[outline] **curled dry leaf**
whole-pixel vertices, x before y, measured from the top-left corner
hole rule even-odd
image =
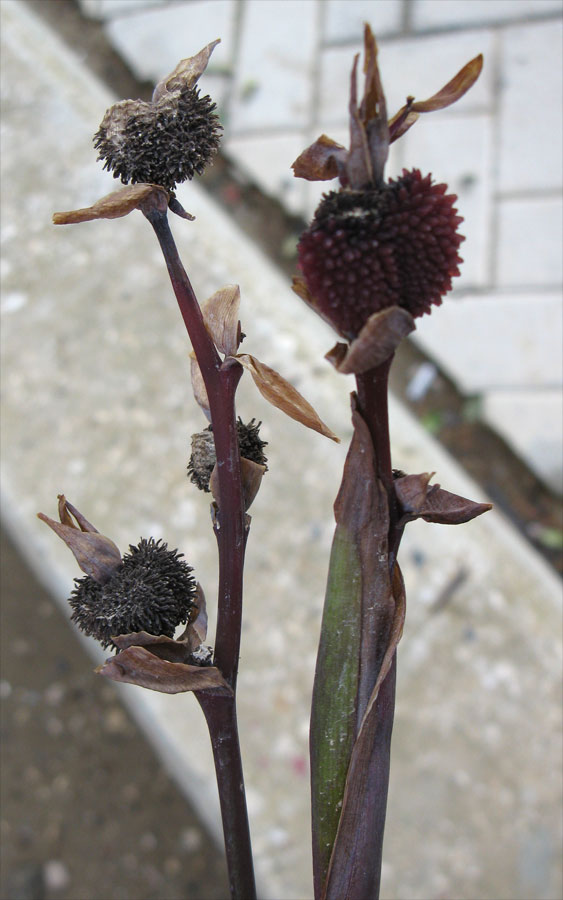
[[[248,459],[241,457],[241,474],[244,505],[245,512],[249,509],[257,494],[261,484],[264,473],[267,471],[267,467]],[[210,477],[209,486],[218,509],[221,509],[219,482],[217,465],[216,463]]]
[[[74,555],[81,570],[101,584],[105,584],[119,568],[122,563],[121,553],[113,541],[109,538],[99,533],[66,499],[63,495],[58,495],[60,523],[39,512],[37,517],[47,524],[64,542]],[[79,527],[72,522],[73,515]]]
[[[483,66],[483,55],[479,54],[465,65],[443,88],[426,100],[416,101],[411,97],[407,98],[407,102],[393,117],[389,123],[392,142],[404,134],[416,121],[420,113],[431,112],[445,108],[456,102],[473,86],[480,74]]]
[[[407,475],[395,480],[394,484],[397,497],[408,520],[422,518],[426,521],[439,524],[462,524],[492,509],[492,504],[476,502],[444,490],[437,484],[428,486],[433,473],[422,473],[414,475]]]
[[[214,293],[202,306],[202,314],[207,328],[218,350],[227,356],[235,356],[240,342],[240,326],[239,319],[240,297],[240,289],[238,285],[227,285]]]
[[[98,200],[93,206],[71,211],[54,213],[53,220],[54,225],[73,224],[99,219],[110,219],[122,217],[137,209],[153,206],[164,211],[168,208],[169,194],[165,189],[157,185],[139,183],[130,185],[120,190],[111,193]]]
[[[266,400],[290,417],[336,442],[340,439],[323,423],[313,408],[292,385],[288,382],[278,373],[249,354],[241,354],[235,358],[250,372],[257,387]]]
[[[152,102],[156,103],[168,92],[180,89],[188,89],[194,86],[207,67],[211,55],[214,49],[220,41],[220,38],[207,45],[193,57],[183,59],[177,65],[174,70],[157,84],[153,92],[152,98]]]
[[[380,364],[393,354],[401,340],[416,328],[414,320],[409,311],[394,305],[371,315],[352,344],[337,343],[325,357],[341,374],[360,374]]]
[[[311,181],[321,181],[334,179],[338,176],[347,154],[346,148],[333,140],[323,133],[315,142],[302,152],[292,165],[295,177]]]
[[[212,666],[202,667],[169,661],[156,656],[144,646],[130,646],[109,659],[95,670],[99,674],[112,680],[118,682],[135,684],[148,689],[171,694],[191,691],[210,690],[226,694],[233,694],[231,689],[217,668]]]

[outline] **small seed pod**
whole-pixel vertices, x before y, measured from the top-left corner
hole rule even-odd
[[[301,237],[298,250],[300,265],[315,308],[345,339],[354,340],[370,315],[391,306],[401,306],[414,317],[430,312],[433,304],[440,305],[442,296],[450,290],[452,277],[459,274],[458,248],[464,238],[456,232],[461,220],[454,206],[456,195],[447,195],[447,185],[432,183],[430,175],[423,177],[417,169],[410,171],[404,170],[400,178],[385,185],[360,191],[347,189],[325,195],[310,226]]]
[[[215,448],[212,430],[212,424],[202,432],[192,435],[192,452],[187,469],[189,480],[205,493],[210,491],[209,481],[216,462]],[[256,423],[254,418],[246,425],[239,416],[237,423],[237,432],[241,458],[242,457],[265,467],[267,460],[262,449],[268,444],[259,437],[260,422]]]
[[[141,540],[137,546],[130,545],[130,552],[123,557],[121,566],[103,585],[89,576],[75,580],[75,587],[69,601],[73,611],[71,618],[84,633],[97,639],[104,648],[114,645],[111,637],[145,630],[151,634],[172,637],[177,626],[186,622],[197,611],[195,579],[191,575],[192,569],[176,550],[168,550],[167,544],[150,538]]]

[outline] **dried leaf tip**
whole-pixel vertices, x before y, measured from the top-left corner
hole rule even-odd
[[[81,513],[66,500],[65,496],[61,494],[58,498],[59,523],[42,513],[38,513],[38,517],[43,521],[60,537],[73,553],[80,568],[98,584],[102,585],[108,582],[121,565],[121,553],[113,541],[99,533],[95,527],[89,523]]]

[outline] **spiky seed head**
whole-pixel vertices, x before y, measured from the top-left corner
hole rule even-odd
[[[362,191],[342,190],[325,195],[310,226],[301,237],[298,249],[300,266],[317,311],[331,323],[338,333],[350,340],[356,337],[370,315],[387,307],[397,305],[403,307],[415,317],[430,312],[433,304],[440,304],[443,295],[450,290],[452,277],[459,274],[458,248],[464,238],[456,232],[461,219],[453,205],[458,197],[447,193],[447,185],[432,183],[430,174],[423,178],[419,170],[414,169],[380,187]]]
[[[222,129],[215,111],[216,106],[209,96],[201,96],[197,87],[185,85],[176,90],[166,92],[155,102],[127,100],[117,103],[107,111],[94,138],[95,148],[99,151],[98,159],[104,160],[104,166],[124,183],[153,183],[174,192],[175,185],[203,172],[218,148]]]
[[[210,492],[210,477],[216,462],[216,458],[212,424],[202,432],[192,435],[192,452],[187,469],[189,480],[204,492]],[[261,422],[256,423],[254,418],[246,425],[239,416],[236,424],[240,453],[241,457],[266,467],[267,459],[262,450],[268,443],[260,439],[259,432]]]
[[[169,550],[166,543],[149,539],[142,539],[137,546],[131,545],[128,553],[123,556],[122,565],[105,584],[101,584],[89,576],[75,580],[75,587],[69,601],[73,611],[71,618],[84,633],[97,639],[104,648],[113,645],[112,636],[140,631],[172,637],[177,626],[186,622],[196,609],[196,582],[191,574],[192,569],[177,550]]]

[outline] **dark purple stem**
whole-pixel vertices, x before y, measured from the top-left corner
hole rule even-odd
[[[398,524],[400,519],[394,486],[391,456],[388,409],[388,384],[390,368],[393,360],[393,355],[378,366],[356,376],[357,392],[359,408],[369,429],[372,440],[377,474],[388,496],[390,522],[388,543],[390,572],[392,576],[399,545],[403,530]]]
[[[388,410],[388,379],[393,356],[373,369],[356,376],[358,402],[360,411],[368,426],[373,443],[376,472],[387,494],[389,511],[388,562],[391,579],[393,572],[402,531],[398,526],[399,515],[394,487],[391,457]],[[370,775],[377,783],[377,809],[373,810],[373,834],[371,870],[377,877],[370,895],[375,900],[379,897],[384,832],[390,768],[390,752],[395,703],[396,652],[390,669],[380,688],[376,703],[378,725],[376,733],[376,740],[370,760]]]
[[[198,692],[198,699],[206,717],[210,733],[218,784],[232,897],[238,900],[255,900],[255,890],[252,855],[237,727],[235,697],[241,634],[244,554],[247,534],[245,519],[235,407],[235,392],[243,370],[237,362],[223,363],[206,328],[195,294],[178,254],[165,212],[150,209],[145,214],[152,226],[160,243],[176,298],[200,368],[208,396],[215,444],[221,505],[214,528],[218,543],[219,563],[218,612],[214,662],[233,689],[232,698]]]

